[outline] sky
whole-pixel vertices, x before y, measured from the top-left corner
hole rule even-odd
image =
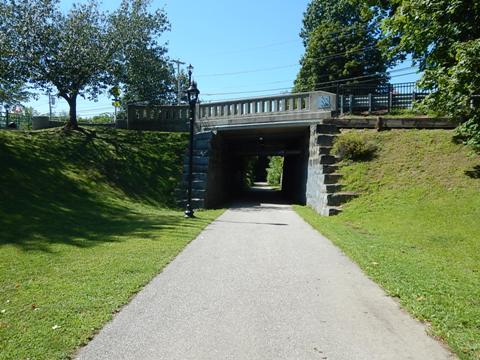
[[[234,1],[204,0],[200,1],[184,0],[154,0],[151,9],[164,8],[171,25],[171,31],[164,33],[161,40],[167,43],[168,55],[171,59],[178,59],[186,64],[184,70],[189,63],[194,67],[193,76],[198,84],[201,101],[206,101],[268,95],[287,91],[292,85],[300,66],[299,62],[304,50],[299,34],[302,24],[303,14],[310,0],[250,0]],[[112,100],[102,95],[97,102],[78,99],[78,117],[91,117],[100,113],[113,112]],[[393,71],[392,83],[414,81],[419,78],[418,74],[410,74],[413,69]],[[41,94],[38,100],[27,104],[45,115],[49,111],[47,95]],[[57,99],[53,111],[57,113],[68,110],[68,104],[62,99]],[[104,2],[103,8],[111,10],[119,6],[120,1]],[[66,12],[71,6],[73,1],[63,0],[60,5]],[[398,64],[397,69],[409,68],[410,63]]]

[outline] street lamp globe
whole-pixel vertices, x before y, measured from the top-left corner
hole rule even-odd
[[[197,87],[197,83],[194,81],[193,80],[190,86],[187,91],[188,101],[190,105],[194,105],[197,103],[200,91],[199,91]]]

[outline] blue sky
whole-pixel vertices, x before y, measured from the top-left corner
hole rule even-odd
[[[304,51],[299,34],[302,23],[303,13],[309,2],[308,0],[256,0],[231,1],[205,0],[201,1],[181,0],[157,0],[152,3],[152,8],[165,8],[172,30],[164,34],[163,41],[168,42],[169,56],[194,66],[194,76],[198,83],[202,101],[263,95],[277,93],[291,87],[299,69],[299,60]],[[97,102],[80,100],[78,104],[78,116],[89,117],[104,112],[114,112],[110,100],[104,96]],[[42,113],[48,113],[48,99],[43,94],[38,100],[29,104]],[[391,82],[404,82],[418,80],[418,75],[397,76],[413,70],[394,72],[395,77]],[[65,101],[58,98],[54,112],[67,111],[68,107]],[[70,8],[72,1],[62,1],[62,6],[66,11]],[[118,6],[119,1],[110,1],[106,7],[111,9]],[[411,64],[401,64],[396,68],[405,68]]]

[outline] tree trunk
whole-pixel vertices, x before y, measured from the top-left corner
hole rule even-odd
[[[76,107],[76,103],[77,97],[76,95],[72,95],[72,96],[67,99],[66,99],[69,105],[69,120],[65,127],[67,129],[72,130],[76,130],[79,128],[77,120]]]

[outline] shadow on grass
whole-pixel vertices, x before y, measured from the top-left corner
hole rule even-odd
[[[480,179],[480,165],[476,165],[470,170],[465,171],[465,174],[471,178],[476,179]]]
[[[67,155],[78,154],[72,158],[61,158],[65,162],[74,162],[83,167],[93,167],[97,170],[113,185],[132,197],[145,202],[154,203],[161,203],[167,205],[174,205],[174,199],[172,195],[181,177],[184,153],[187,145],[187,139],[184,134],[172,133],[156,133],[136,131],[124,132],[106,129],[102,131],[87,129],[82,134],[76,133],[58,136],[58,140]]]
[[[47,140],[36,142],[28,138],[23,141],[8,142],[0,140],[0,245],[10,244],[25,250],[51,251],[51,244],[65,244],[80,247],[91,247],[101,243],[119,241],[121,235],[148,232],[148,230],[165,228],[168,233],[184,218],[174,215],[157,213],[153,216],[145,216],[134,212],[112,197],[90,189],[95,186],[90,177],[80,176],[79,171],[89,172],[88,163],[96,160],[83,155],[95,153],[85,148],[92,145],[92,138],[86,137],[83,141],[69,142],[65,139],[58,139],[56,147],[50,146]],[[137,181],[141,173],[129,178],[129,182]],[[72,155],[79,158],[65,162],[64,158]],[[72,166],[76,162],[85,163],[80,167]],[[100,162],[108,160],[106,156]],[[106,188],[105,184],[98,184]],[[97,169],[92,163],[91,167]],[[64,140],[63,145],[58,146]]]

